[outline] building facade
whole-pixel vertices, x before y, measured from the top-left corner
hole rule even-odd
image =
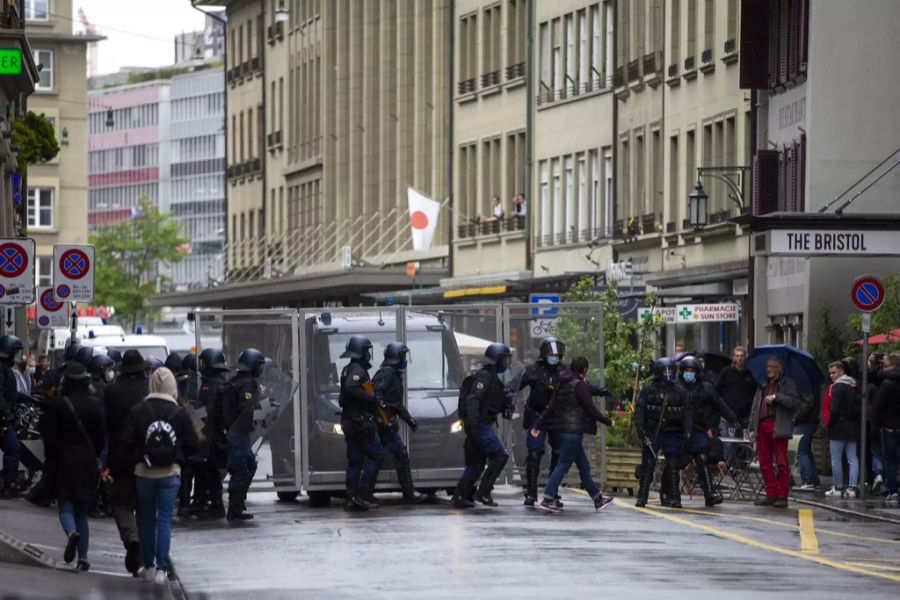
[[[26,196],[26,225],[28,233],[36,242],[35,272],[38,285],[51,285],[53,246],[58,243],[83,244],[87,242],[87,213],[88,209],[87,152],[88,147],[86,62],[87,45],[100,39],[96,36],[73,35],[72,0],[57,0],[50,11],[50,2],[29,0],[24,3],[27,20],[26,31],[32,46],[34,61],[42,66],[34,93],[28,100],[28,109],[45,116],[54,126],[61,151],[52,161],[29,166]]]
[[[191,61],[209,61],[224,56],[225,46],[225,25],[222,20],[225,15],[221,12],[206,15],[204,29],[180,34],[174,38],[174,63],[179,64]]]

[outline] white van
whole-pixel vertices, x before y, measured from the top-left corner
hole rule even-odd
[[[45,355],[49,357],[52,367],[61,364],[65,348],[68,344],[71,337],[71,330],[67,328],[43,329],[39,335],[37,345],[37,354],[41,356]],[[76,342],[83,345],[89,340],[101,337],[115,336],[120,337],[125,336],[125,330],[119,325],[105,325],[99,317],[85,317],[79,319],[76,335]],[[90,343],[94,346],[103,344]]]
[[[164,362],[169,354],[169,350],[165,340],[160,336],[145,334],[122,334],[120,335],[94,336],[79,342],[83,345],[93,347],[109,349],[115,349],[124,354],[128,350],[135,349],[139,351],[145,360],[155,358]]]

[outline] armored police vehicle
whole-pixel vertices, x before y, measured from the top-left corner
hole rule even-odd
[[[339,394],[341,373],[348,360],[340,358],[351,335],[364,335],[373,342],[372,376],[380,365],[385,345],[399,339],[395,315],[362,312],[308,313],[301,323],[301,347],[305,349],[305,362],[301,366],[301,395],[306,411],[301,416],[301,431],[295,431],[292,411],[285,411],[284,417],[276,421],[269,435],[275,487],[280,499],[294,499],[298,493],[294,451],[300,444],[303,487],[307,490],[312,506],[328,506],[332,497],[344,495],[345,486],[346,449],[340,422]],[[407,312],[405,318],[405,342],[410,349],[410,360],[407,372],[407,408],[420,426],[414,434],[401,424],[401,432],[407,439],[414,481],[418,490],[430,494],[453,488],[464,467],[463,452],[464,434],[457,415],[458,391],[465,374],[459,348],[451,327],[439,316]],[[401,490],[390,454],[386,452],[377,487],[379,491]]]

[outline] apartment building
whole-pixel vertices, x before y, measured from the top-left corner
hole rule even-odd
[[[198,60],[210,60],[224,56],[225,46],[225,25],[223,21],[224,12],[208,14],[205,19],[205,25],[203,29],[184,33],[175,36],[174,44],[175,46],[174,63],[178,64]]]
[[[58,243],[82,244],[87,242],[88,177],[87,150],[88,145],[86,64],[87,44],[103,39],[93,35],[73,35],[72,0],[57,0],[51,4],[46,0],[26,0],[24,4],[27,34],[31,43],[34,63],[42,65],[34,92],[28,101],[28,109],[44,116],[54,125],[60,148],[58,155],[50,161],[29,166],[27,183],[25,224],[28,235],[36,241],[35,269],[37,285],[51,285],[53,246]]]

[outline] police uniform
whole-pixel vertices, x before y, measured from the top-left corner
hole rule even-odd
[[[692,408],[693,417],[692,421],[693,425],[690,443],[690,450],[695,462],[699,482],[704,493],[706,506],[712,506],[722,502],[722,497],[713,487],[713,479],[709,469],[709,459],[711,448],[709,430],[716,432],[721,416],[725,417],[728,422],[737,422],[737,416],[725,402],[708,381],[699,379],[692,383],[682,380],[681,384],[688,395]]]
[[[260,393],[259,384],[250,372],[240,371],[230,381],[230,401],[226,409],[226,418],[230,423],[227,433],[228,454],[226,467],[230,475],[228,490],[229,494],[228,518],[234,518],[246,511],[246,497],[257,467],[257,462],[251,446],[250,436],[253,430],[253,412],[259,401]]]
[[[465,453],[465,470],[457,485],[454,497],[454,505],[463,507],[470,498],[476,482],[481,477],[480,485],[474,495],[474,500],[489,506],[497,506],[491,497],[493,485],[508,460],[508,454],[497,434],[495,426],[497,422],[497,415],[503,412],[507,405],[507,396],[502,382],[492,367],[484,367],[475,375],[465,402],[464,426],[466,437],[464,445]]]
[[[204,440],[200,447],[200,455],[205,456],[205,460],[199,468],[197,482],[200,489],[194,494],[199,496],[199,504],[214,517],[224,516],[224,506],[222,496],[222,481],[221,470],[226,468],[227,460],[227,441],[224,433],[223,410],[219,390],[226,382],[225,373],[214,371],[210,373],[201,373],[199,390],[197,396],[197,405],[206,409],[206,421],[203,427]]]
[[[393,457],[398,478],[405,501],[419,501],[413,482],[408,450],[400,434],[398,421],[402,419],[414,431],[418,426],[403,403],[403,382],[401,370],[394,366],[384,365],[376,373],[373,379],[376,398],[381,406],[377,421],[379,438],[383,448],[387,449]],[[373,479],[372,485],[377,478],[377,474]]]
[[[643,447],[640,483],[637,502],[638,506],[645,506],[656,463],[655,454],[662,450],[668,463],[675,467],[670,469],[668,482],[672,496],[671,506],[680,507],[679,474],[682,451],[689,442],[692,430],[692,406],[685,390],[673,382],[668,382],[658,379],[647,385],[641,390],[636,402],[634,420],[638,435],[646,442]]]
[[[341,372],[339,403],[342,409],[341,424],[346,444],[347,461],[346,482],[348,507],[369,508],[376,506],[371,492],[377,472],[383,459],[383,450],[376,423],[378,407],[374,386],[365,367],[354,358]]]
[[[518,389],[530,388],[530,393],[525,405],[523,417],[523,428],[529,431],[535,426],[539,417],[547,407],[558,386],[560,372],[559,365],[551,365],[540,359],[535,363],[526,367]],[[538,436],[526,435],[527,456],[526,461],[526,485],[525,496],[527,505],[533,505],[536,500],[541,461],[546,449],[548,436],[551,448],[551,457],[550,472],[554,468],[558,460],[558,450],[552,420],[542,426]]]

